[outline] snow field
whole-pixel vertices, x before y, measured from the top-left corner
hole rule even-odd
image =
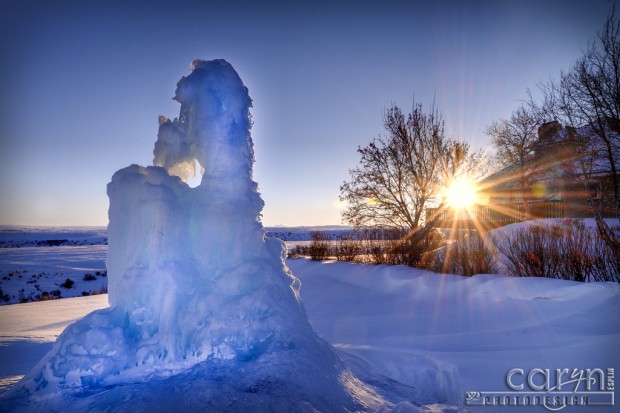
[[[497,275],[480,275],[470,278],[430,273],[406,267],[378,266],[332,262],[323,264],[295,258],[286,262],[302,282],[301,295],[311,324],[317,333],[336,348],[339,355],[359,379],[373,377],[378,388],[392,386],[392,392],[400,392],[412,400],[452,403],[455,398],[461,401],[466,390],[506,390],[504,379],[508,370],[518,368],[620,368],[620,358],[616,349],[620,347],[620,286],[612,283],[581,283],[552,279],[506,277]],[[107,295],[0,307],[0,383],[9,384],[32,368],[49,349],[62,328],[91,310],[107,307]],[[393,411],[409,412],[429,411],[430,407],[415,406],[402,402]],[[542,411],[542,408],[502,407],[501,412]],[[473,412],[490,412],[492,408],[469,408]],[[562,411],[583,412],[588,410],[568,407]],[[596,408],[603,413],[614,409]],[[393,386],[395,380],[406,387]],[[444,404],[439,409],[450,411]]]

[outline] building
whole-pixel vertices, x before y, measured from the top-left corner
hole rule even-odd
[[[467,211],[459,211],[427,209],[427,217],[437,217],[437,227],[448,228],[470,228],[487,229],[508,224],[532,219],[566,217],[574,218],[593,217],[592,206],[600,209],[603,217],[620,217],[620,208],[617,199],[619,177],[613,171],[605,148],[601,140],[595,137],[593,128],[589,126],[578,128],[564,127],[555,120],[542,124],[538,129],[538,139],[523,168],[517,165],[510,165],[490,175],[478,182],[480,203]],[[620,154],[620,148],[616,147],[614,155]]]
[[[524,211],[531,218],[546,217],[546,210],[551,205],[562,205],[562,216],[579,218],[593,216],[591,200],[605,217],[618,217],[619,211],[616,194],[619,176],[614,176],[609,159],[600,139],[595,138],[593,128],[587,126],[579,128],[564,127],[556,120],[542,124],[538,129],[538,139],[523,171],[515,165],[503,169],[487,177],[480,182],[484,203],[489,206],[515,204],[522,203]],[[521,191],[521,181],[526,182],[526,191]]]

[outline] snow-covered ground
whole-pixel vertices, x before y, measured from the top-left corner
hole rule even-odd
[[[520,222],[500,227],[489,232],[497,235],[508,232],[512,232],[533,226],[545,225],[546,226],[557,224],[566,223],[570,224],[572,221],[577,220],[582,221],[586,228],[594,230],[596,229],[596,222],[594,218],[547,218],[543,219],[539,219]],[[620,226],[620,219],[616,218],[605,218],[604,220],[609,227],[614,228]]]
[[[444,400],[452,404],[462,403],[466,392],[506,391],[506,375],[511,369],[520,368],[526,373],[534,368],[547,369],[620,369],[620,285],[611,283],[578,283],[552,279],[503,277],[499,275],[480,275],[470,278],[437,274],[400,266],[378,266],[333,262],[318,263],[300,259],[289,259],[286,264],[302,282],[301,293],[312,327],[326,340],[338,349],[340,355],[361,379],[375,380],[380,376],[409,386],[418,403]],[[35,296],[43,291],[61,290],[61,297],[79,297],[83,292],[104,291],[108,284],[105,272],[107,234],[102,228],[2,228],[0,240],[12,243],[12,248],[0,248],[0,287],[13,304],[21,297]],[[0,306],[0,392],[6,390],[33,367],[50,349],[56,338],[66,326],[90,312],[107,306],[107,295]],[[295,234],[288,245],[294,244],[301,233],[309,234],[309,228],[278,228],[284,234]],[[501,407],[503,412],[544,411],[541,407]],[[493,407],[470,407],[473,412],[496,411]],[[69,289],[60,286],[68,277],[76,283]],[[533,223],[522,223],[497,230],[508,231]],[[562,411],[590,411],[581,406]],[[49,240],[70,240],[59,246]],[[84,280],[84,274],[93,274],[94,280]],[[611,408],[597,408],[597,411],[615,411]]]
[[[478,275],[471,278],[437,274],[400,266],[374,266],[346,263],[315,263],[300,259],[286,262],[292,270],[302,281],[302,295],[311,323],[323,338],[356,359],[368,360],[385,375],[406,383],[408,378],[422,387],[440,389],[446,383],[435,382],[436,378],[422,378],[419,356],[438,364],[445,372],[455,365],[463,388],[461,395],[466,391],[506,391],[506,374],[513,368],[523,369],[525,374],[533,369],[571,369],[620,369],[620,285],[613,283],[579,283],[554,279],[505,277],[497,275]],[[496,412],[497,407],[470,407],[473,412]],[[522,406],[512,408],[502,407],[500,411],[529,411]],[[583,407],[567,408],[563,411],[591,411]],[[597,411],[618,411],[611,408],[597,408]]]
[[[11,226],[5,225],[0,227],[0,248],[14,248],[44,246],[66,246],[89,245],[107,245],[107,227],[43,227],[21,226]]]
[[[50,350],[53,343],[63,330],[70,324],[97,309],[108,307],[108,294],[94,296],[11,305],[0,307],[0,393],[4,391],[18,380],[26,373]]]
[[[61,298],[74,297],[101,292],[107,292],[107,282],[105,261],[107,250],[107,245],[49,246],[11,248],[0,248],[0,304],[12,304],[27,300],[39,301],[43,295],[56,298],[58,294]],[[66,285],[66,280],[71,280],[73,284]]]
[[[44,227],[0,226],[0,305],[31,301],[38,301],[46,299],[72,297],[107,292],[105,258],[107,251],[107,231],[105,227]],[[67,285],[66,280],[71,280]]]
[[[506,391],[505,376],[511,369],[520,368],[527,372],[534,368],[562,369],[613,368],[620,372],[620,285],[611,283],[580,283],[551,279],[506,277],[495,275],[479,275],[471,278],[431,273],[400,266],[376,266],[334,262],[318,263],[301,259],[287,260],[288,266],[302,282],[301,294],[312,326],[321,336],[338,349],[340,355],[361,379],[370,374],[399,382],[413,388],[418,403],[449,397],[448,402],[455,403],[464,397],[466,391]],[[93,310],[107,306],[107,295],[94,296],[5,306],[0,307],[0,386],[5,389],[30,370],[47,351],[64,327]],[[502,412],[545,411],[541,408],[501,407]],[[474,412],[496,412],[495,407],[469,407]],[[56,260],[79,261],[79,256],[72,260],[70,250]],[[589,408],[573,407],[562,411],[587,412]],[[597,412],[616,411],[611,408],[596,408]]]

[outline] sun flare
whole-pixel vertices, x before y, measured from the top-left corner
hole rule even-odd
[[[448,188],[446,188],[445,194],[448,205],[454,209],[468,209],[478,202],[477,189],[473,182],[462,179],[453,181]]]

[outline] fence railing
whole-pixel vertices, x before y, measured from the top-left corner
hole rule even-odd
[[[497,227],[517,222],[543,218],[560,218],[564,217],[564,203],[560,200],[551,200],[547,201],[539,201],[493,204],[485,205],[476,205],[469,209],[465,210],[454,210],[450,208],[439,209],[437,208],[426,208],[427,219],[435,219],[436,223],[435,226],[439,228],[449,228],[458,227],[462,228],[491,227]]]

